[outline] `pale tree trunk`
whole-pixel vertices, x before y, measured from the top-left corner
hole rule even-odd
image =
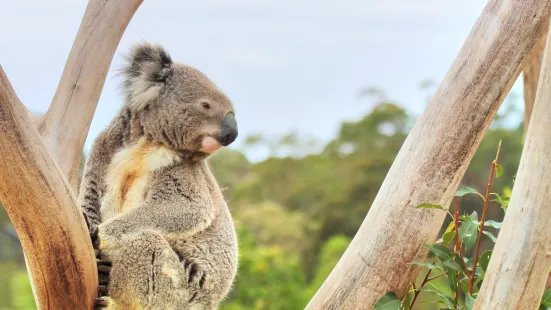
[[[503,225],[501,229],[478,297],[474,309],[538,309],[546,283],[551,262],[551,162],[549,158],[551,151],[551,135],[549,130],[551,126],[551,50],[548,35],[542,66],[542,71],[536,95],[535,102],[516,179]]]
[[[83,216],[75,201],[75,186],[82,149],[114,52],[126,27],[142,0],[90,0],[53,102],[44,118],[29,114],[28,110],[21,104],[1,66],[0,74],[0,198],[16,230],[21,242],[38,309],[93,309],[93,301],[97,294],[97,273],[94,253]],[[33,124],[39,125],[37,130]]]
[[[430,203],[448,206],[469,162],[500,105],[522,69],[522,63],[546,29],[551,8],[551,0],[491,0],[486,6],[431,102],[408,136],[388,173],[368,214],[350,245],[332,272],[310,302],[306,309],[371,309],[379,298],[388,291],[395,292],[399,297],[403,296],[421,268],[410,262],[424,260],[427,253],[426,245],[434,242],[441,227],[445,214],[438,210],[420,209],[414,207],[421,203]]]
[[[524,95],[525,108],[524,111],[524,138],[526,135],[531,116],[535,98],[540,74],[544,48],[545,48],[547,34],[545,34],[533,49],[530,55],[526,60],[524,64],[523,73]]]

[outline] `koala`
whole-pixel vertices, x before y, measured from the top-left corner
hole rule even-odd
[[[189,66],[173,62],[166,50],[159,45],[140,43],[132,48],[127,58],[128,62],[122,71],[125,101],[119,113],[95,140],[86,161],[78,199],[96,251],[100,284],[100,296],[96,301],[96,307],[110,310],[135,309],[216,309],[231,289],[237,270],[238,250],[234,223],[221,191],[207,164],[208,157],[222,147],[229,145],[239,136],[233,103],[205,74]]]

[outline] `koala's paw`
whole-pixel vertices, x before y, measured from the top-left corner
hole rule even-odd
[[[184,267],[187,281],[188,285],[190,289],[191,296],[189,302],[193,301],[197,297],[197,292],[202,289],[206,279],[206,273],[200,269],[198,265],[192,261],[188,259],[182,259],[182,263]]]
[[[106,308],[109,304],[109,297],[100,297],[95,299],[94,309],[97,310],[102,310]]]
[[[98,270],[99,282],[100,286],[102,285],[107,286],[109,283],[111,270],[112,268],[112,262],[100,256],[101,257],[96,260]]]

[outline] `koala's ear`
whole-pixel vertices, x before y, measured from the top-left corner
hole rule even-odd
[[[127,64],[123,71],[124,78],[123,81],[123,87],[127,100],[134,109],[142,109],[155,102],[161,89],[172,70],[171,69],[173,63],[169,54],[161,46],[147,43],[141,43],[134,46],[127,57]]]

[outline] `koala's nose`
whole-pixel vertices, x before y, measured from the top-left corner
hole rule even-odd
[[[236,119],[234,113],[230,112],[225,117],[222,122],[221,126],[221,130],[218,139],[222,145],[227,146],[232,143],[236,139],[238,135],[238,131]]]

